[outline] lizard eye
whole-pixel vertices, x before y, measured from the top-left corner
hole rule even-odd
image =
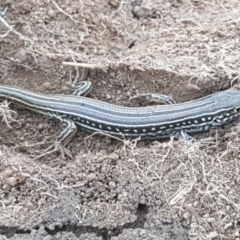
[[[240,107],[236,107],[234,110],[234,112],[240,113]]]

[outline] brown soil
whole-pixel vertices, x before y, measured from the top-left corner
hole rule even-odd
[[[209,136],[215,138],[217,144],[201,146],[198,142],[172,141],[158,141],[124,142],[101,135],[91,135],[80,130],[67,147],[75,157],[71,160],[54,154],[36,162],[32,160],[47,147],[61,131],[59,123],[45,117],[11,105],[11,108],[17,112],[17,121],[11,123],[11,128],[7,127],[5,122],[0,122],[0,239],[97,239],[101,240],[146,239],[240,239],[240,217],[240,159],[239,154],[240,130],[238,121],[205,134],[199,134],[196,138],[201,139]],[[132,1],[110,0],[48,0],[39,1],[29,0],[16,1],[10,0],[0,0],[0,7],[9,7],[0,22],[0,84],[14,85],[39,92],[71,94],[73,81],[89,80],[94,84],[90,97],[125,106],[137,106],[142,104],[128,99],[140,93],[155,92],[170,94],[178,103],[200,97],[232,86],[238,82],[240,65],[239,56],[239,28],[240,4],[238,0],[208,0],[204,1],[190,0],[138,0]],[[62,62],[73,62],[82,63],[81,67],[68,66]]]

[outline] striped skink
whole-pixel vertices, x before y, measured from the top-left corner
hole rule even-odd
[[[167,138],[172,136],[188,139],[190,133],[202,132],[222,125],[230,121],[238,116],[240,112],[240,90],[230,89],[195,100],[183,103],[175,104],[164,95],[159,95],[161,99],[170,104],[144,107],[124,107],[84,97],[89,91],[91,87],[91,82],[82,82],[78,89],[75,91],[74,95],[49,95],[37,93],[19,88],[10,86],[0,86],[0,99],[6,99],[16,104],[33,111],[47,115],[62,122],[66,123],[67,127],[63,130],[54,143],[40,157],[50,153],[58,151],[71,157],[71,153],[61,144],[70,140],[75,133],[78,127],[93,132],[103,132],[112,135],[130,138],[152,139]]]

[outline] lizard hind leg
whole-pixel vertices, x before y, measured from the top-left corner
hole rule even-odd
[[[33,159],[36,160],[37,160],[47,155],[49,155],[56,152],[60,152],[62,156],[66,156],[65,155],[71,159],[73,158],[73,157],[70,151],[65,147],[64,147],[63,143],[68,143],[75,134],[77,130],[77,127],[74,122],[68,119],[62,119],[61,121],[66,124],[66,128],[62,131],[53,144],[46,149],[43,153]]]

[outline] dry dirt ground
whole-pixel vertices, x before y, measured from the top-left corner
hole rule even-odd
[[[240,239],[240,158],[239,154],[240,130],[238,120],[221,128],[202,134],[198,134],[195,138],[200,139],[210,136],[216,140],[214,144],[201,146],[198,141],[186,142],[181,140],[126,142],[101,135],[92,135],[80,130],[68,145],[68,149],[73,153],[74,159],[67,159],[55,154],[36,161],[32,159],[50,145],[61,131],[60,124],[41,115],[10,105],[11,109],[17,112],[16,121],[10,123],[11,129],[7,126],[6,121],[0,122],[0,239],[90,239],[106,240],[145,239]],[[156,92],[168,94],[180,103],[238,85],[240,65],[239,67],[240,5],[239,0],[134,0],[41,0],[0,0],[0,7],[8,8],[5,14],[0,19],[0,84],[14,85],[39,92],[72,94],[75,81],[90,80],[93,84],[93,89],[89,97],[120,105],[131,106],[148,105],[139,101],[130,101],[131,97],[139,93]],[[78,63],[78,68],[72,65]]]

